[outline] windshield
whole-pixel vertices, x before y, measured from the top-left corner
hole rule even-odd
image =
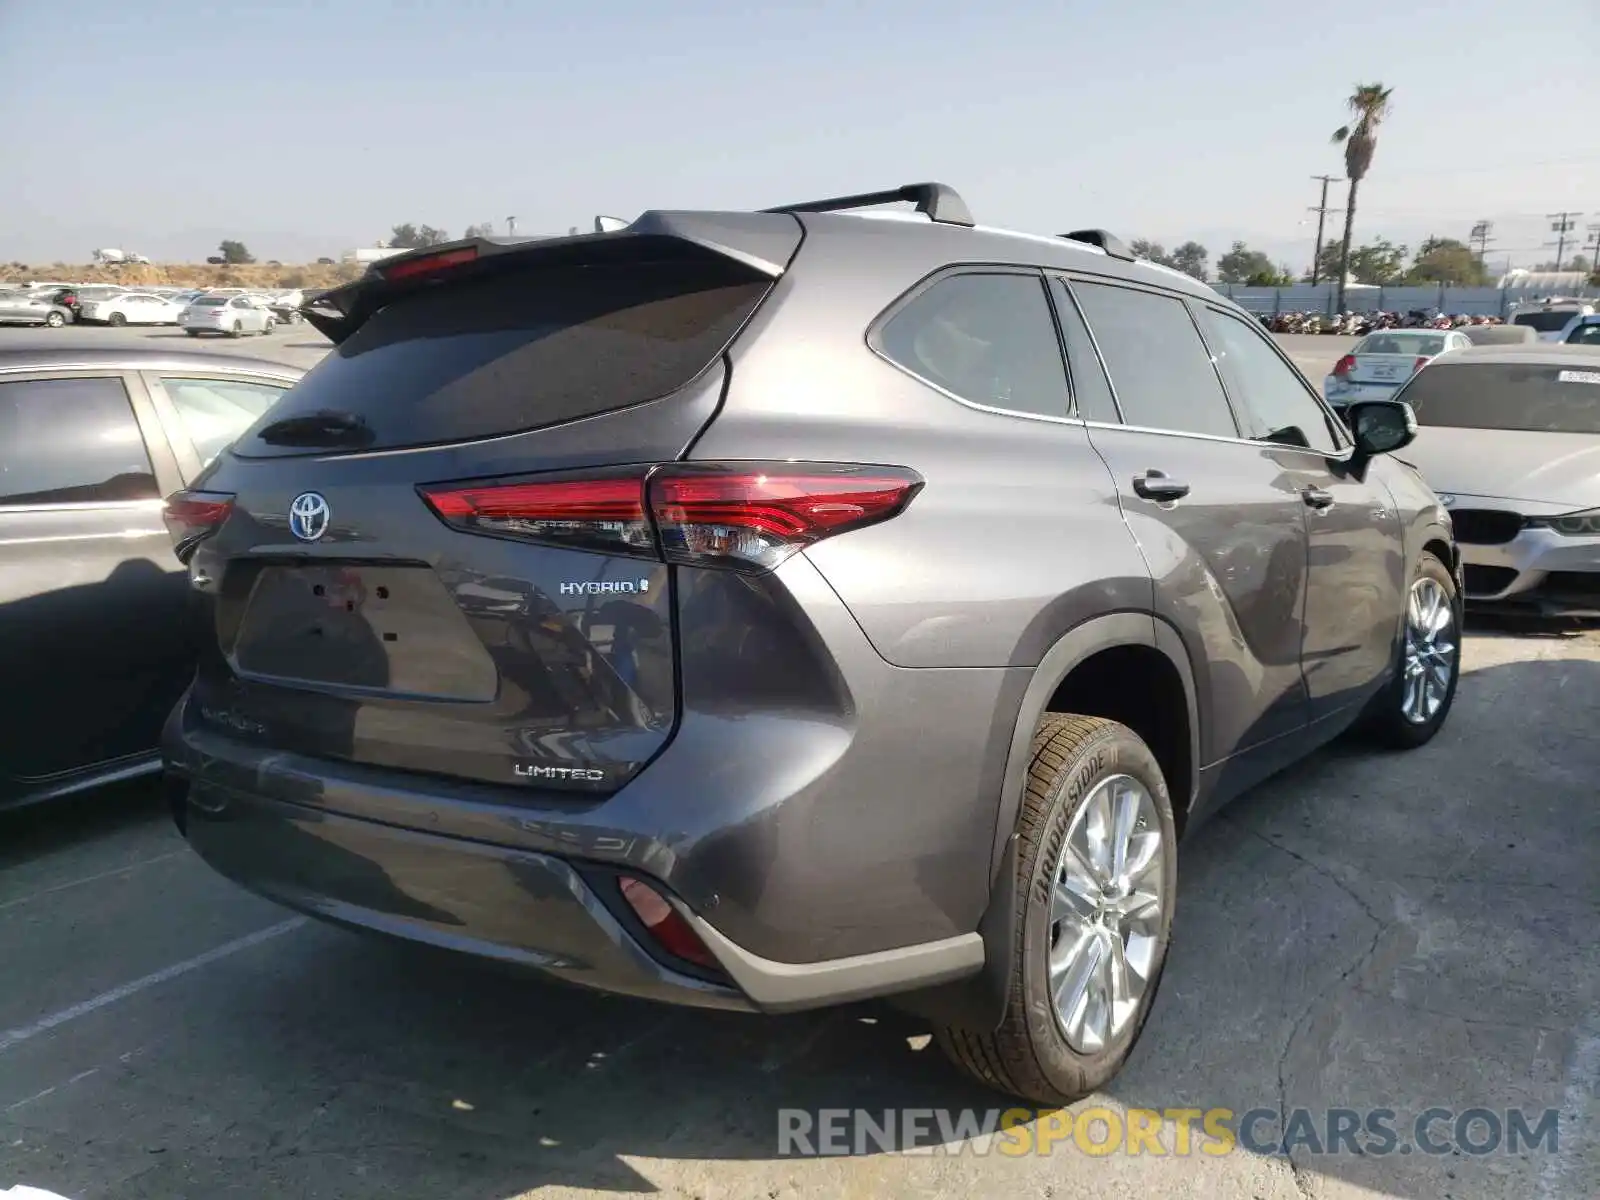
[[[1560,332],[1575,315],[1573,310],[1544,310],[1517,314],[1513,319],[1513,324],[1530,326],[1540,333]]]
[[[1417,357],[1421,356],[1432,357],[1444,351],[1445,339],[1440,335],[1412,335],[1392,333],[1370,335],[1357,344],[1354,354],[1387,354]]]
[[[1600,434],[1600,355],[1592,365],[1541,362],[1461,363],[1448,360],[1416,375],[1397,397],[1411,404],[1420,426],[1592,434]]]

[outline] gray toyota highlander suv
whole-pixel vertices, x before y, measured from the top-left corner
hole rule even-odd
[[[243,886],[328,920],[520,964],[596,988],[677,1003],[773,1013],[886,995],[932,1022],[953,1058],[987,1084],[1050,1104],[1085,1094],[1116,1072],[1148,1014],[1171,936],[1180,836],[1223,801],[1359,722],[1392,746],[1421,746],[1446,719],[1459,671],[1457,559],[1448,516],[1414,470],[1392,457],[1416,432],[1403,403],[1358,402],[1342,426],[1251,317],[1188,277],[1141,262],[1100,230],[1044,238],[977,227],[954,191],[931,184],[759,212],[648,212],[622,230],[548,240],[459,242],[386,260],[307,310],[336,348],[166,511],[208,633],[196,679],[164,735],[176,819],[197,852]],[[859,214],[900,199],[917,213]]]

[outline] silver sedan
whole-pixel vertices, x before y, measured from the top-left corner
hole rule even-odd
[[[0,292],[0,323],[42,325],[58,328],[71,322],[73,317],[70,309],[41,297],[19,292]]]
[[[261,307],[245,296],[202,295],[191,302],[178,317],[178,324],[190,337],[197,337],[204,333],[216,333],[239,338],[247,333],[270,334],[277,321],[270,311]]]

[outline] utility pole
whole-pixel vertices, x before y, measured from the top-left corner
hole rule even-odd
[[[1581,212],[1564,212],[1546,214],[1552,220],[1551,231],[1559,234],[1556,243],[1544,243],[1545,246],[1555,245],[1556,249],[1555,269],[1558,273],[1561,268],[1568,236],[1576,227],[1576,218],[1583,215]]]
[[[1319,282],[1320,260],[1323,245],[1325,222],[1326,216],[1331,213],[1340,213],[1345,210],[1328,207],[1328,190],[1331,183],[1344,182],[1342,178],[1324,175],[1310,177],[1315,181],[1321,181],[1321,196],[1319,205],[1307,209],[1318,214],[1316,245],[1310,275],[1310,282],[1314,285]]]
[[[513,216],[508,216],[506,220],[508,228],[508,236],[514,237],[517,217]]]
[[[1481,265],[1485,264],[1487,248],[1490,243],[1496,239],[1490,236],[1493,224],[1490,220],[1480,220],[1472,226],[1469,238],[1469,244],[1475,245],[1478,259]]]
[[[1590,243],[1585,247],[1590,253],[1589,269],[1592,275],[1600,272],[1600,223],[1588,225],[1587,230],[1591,239]]]

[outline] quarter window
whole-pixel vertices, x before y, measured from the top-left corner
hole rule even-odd
[[[1203,321],[1220,369],[1248,427],[1247,435],[1256,440],[1310,449],[1331,454],[1339,448],[1326,415],[1297,375],[1251,327],[1230,315],[1205,307]]]
[[[900,309],[883,328],[879,344],[887,357],[912,373],[967,401],[1012,412],[1066,418],[1069,408],[1066,370],[1042,280],[1034,275],[973,273],[950,276],[933,284]]]
[[[160,494],[140,430],[120,378],[91,378],[35,380],[0,383],[0,505],[102,503],[158,498]]]
[[[1240,436],[1208,351],[1183,301],[1173,297],[1116,286],[1073,281],[1072,288],[1100,348],[1125,421],[1130,425],[1153,429],[1236,438]]]

